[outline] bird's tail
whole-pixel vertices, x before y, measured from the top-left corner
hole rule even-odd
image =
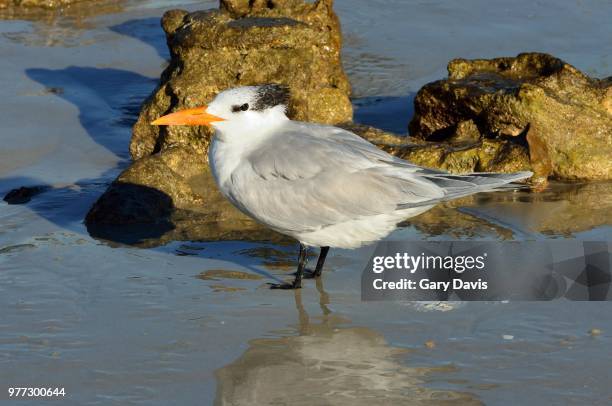
[[[421,206],[431,205],[440,202],[447,201],[477,193],[521,188],[526,186],[514,183],[512,183],[532,177],[533,173],[529,171],[518,172],[506,174],[502,173],[477,173],[457,175],[441,172],[432,172],[423,174],[422,177],[434,184],[444,191],[444,196],[426,201],[402,204],[398,205],[398,209],[402,209]]]

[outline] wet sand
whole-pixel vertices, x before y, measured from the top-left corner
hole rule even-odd
[[[300,292],[269,291],[267,283],[290,277],[298,247],[279,243],[174,241],[150,248],[110,245],[89,236],[83,222],[86,211],[129,160],[127,149],[131,128],[142,100],[152,91],[168,56],[158,18],[171,1],[127,1],[88,15],[0,21],[2,147],[0,151],[0,195],[25,184],[52,186],[25,205],[0,205],[0,403],[7,400],[7,386],[66,387],[65,404],[319,404],[609,404],[612,400],[608,376],[612,353],[610,303],[365,303],[360,301],[360,274],[373,248],[331,251],[322,281],[308,281]],[[410,98],[423,83],[444,76],[446,62],[453,57],[491,57],[531,50],[550,52],[595,76],[609,75],[612,62],[612,29],[607,22],[612,6],[596,1],[528,2],[492,8],[482,1],[454,2],[338,2],[345,37],[344,62],[354,87],[357,120],[404,133],[411,111]],[[545,194],[501,193],[439,207],[402,227],[390,239],[558,239],[611,240],[612,183],[592,184],[555,184]],[[217,2],[186,4],[187,9],[204,8]],[[602,329],[602,335],[590,336],[591,328]]]

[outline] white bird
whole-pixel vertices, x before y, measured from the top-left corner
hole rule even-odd
[[[153,125],[209,125],[215,130],[208,157],[214,178],[222,194],[242,212],[271,229],[300,241],[299,263],[294,282],[272,286],[287,289],[300,288],[305,266],[307,247],[322,247],[316,268],[309,276],[319,277],[329,247],[353,248],[382,239],[394,230],[398,222],[426,211],[439,202],[477,193],[496,190],[512,182],[533,176],[530,171],[510,174],[478,173],[459,175],[421,167],[388,154],[352,132],[332,126],[290,120],[285,114],[290,95],[287,87],[275,84],[233,88],[219,93],[209,105],[168,114],[154,121]]]

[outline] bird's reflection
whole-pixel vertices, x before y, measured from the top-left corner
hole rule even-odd
[[[383,404],[387,405],[454,404],[482,404],[474,395],[470,393],[430,389],[424,386],[426,376],[442,368],[409,367],[404,363],[408,350],[390,346],[382,335],[370,328],[349,326],[349,320],[331,312],[329,308],[330,300],[320,277],[316,282],[322,316],[311,318],[302,304],[302,289],[294,292],[299,324],[295,335],[275,338],[252,339],[247,350],[236,361],[216,371],[217,383],[216,405],[360,405]]]

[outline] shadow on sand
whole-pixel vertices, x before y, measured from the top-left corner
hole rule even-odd
[[[170,58],[165,36],[161,26],[159,17],[150,17],[146,18],[129,20],[119,24],[109,27],[110,30],[119,34],[137,39],[154,48],[160,57],[166,60]]]
[[[157,79],[146,77],[130,71],[108,68],[99,68],[71,66],[64,69],[57,70],[38,68],[31,68],[26,70],[26,75],[48,88],[56,89],[55,95],[73,104],[79,109],[79,120],[82,126],[93,140],[124,160],[129,158],[127,147],[132,126],[135,122],[143,101],[150,93],[157,83]]]

